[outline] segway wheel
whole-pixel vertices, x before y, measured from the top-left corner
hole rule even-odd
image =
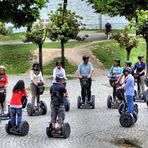
[[[129,114],[127,113],[125,113],[121,115],[119,121],[121,125],[121,126],[126,127],[131,127],[133,124],[133,117]]]
[[[46,127],[46,133],[49,138],[52,137],[51,131],[52,133],[51,123],[49,123],[49,127]]]
[[[147,107],[148,105],[148,98],[146,101]]]
[[[133,115],[134,119],[134,123],[136,123],[138,119],[138,116],[136,112],[134,112]]]
[[[29,125],[27,121],[23,121],[20,125],[19,129],[20,127],[20,132],[21,136],[26,136],[28,134],[29,130]]]
[[[81,105],[81,99],[80,95],[77,99],[77,108],[80,109]]]
[[[139,111],[138,106],[137,104],[134,104],[134,111],[138,114]]]
[[[11,126],[11,124],[9,120],[7,124],[5,124],[5,129],[6,133],[11,134],[10,130]]]
[[[95,107],[95,95],[92,95],[91,100],[92,98],[92,109],[96,108]]]
[[[144,91],[143,95],[143,99],[146,103],[146,100],[148,100],[148,91],[146,91],[148,90]]]
[[[30,103],[28,103],[27,106],[27,114],[30,116],[32,116],[34,112],[34,109],[32,104]]]
[[[124,104],[126,103],[121,103],[118,108],[118,111],[120,115],[121,115],[127,112],[127,105]]]
[[[110,108],[111,108],[112,99],[113,98],[109,95],[107,99],[107,107]]]
[[[40,103],[42,110],[43,110],[42,115],[45,115],[47,112],[47,106],[45,102],[44,101],[40,101]]]
[[[68,138],[70,136],[71,130],[70,125],[68,123],[64,123],[64,124],[62,128],[62,134],[64,138]]]
[[[135,101],[137,96],[137,92],[138,91],[134,90],[134,103]]]
[[[67,98],[66,102],[65,111],[68,111],[66,112],[70,111],[70,102]]]

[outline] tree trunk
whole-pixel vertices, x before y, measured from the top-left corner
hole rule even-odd
[[[126,47],[127,54],[127,58],[125,59],[130,60],[130,53],[131,49],[127,49]]]
[[[42,44],[39,44],[39,59],[40,69],[43,75],[42,62]]]
[[[61,40],[61,54],[62,64],[63,68],[65,68],[65,64],[64,55],[64,40]]]
[[[146,76],[148,76],[148,34],[145,38],[146,44]]]
[[[32,25],[27,25],[27,32],[31,32]]]

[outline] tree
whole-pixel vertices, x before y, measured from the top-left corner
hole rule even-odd
[[[146,44],[146,57],[147,71],[147,76],[148,74],[148,10],[144,11],[145,10],[137,10],[136,13],[137,13],[138,21],[137,23],[134,17],[129,24],[129,27],[135,29],[137,32],[138,30],[138,33],[142,35],[145,40]]]
[[[115,16],[119,15],[120,16],[124,16],[129,20],[131,20],[134,16],[135,18],[137,17],[136,12],[136,10],[142,10],[140,9],[147,10],[148,10],[148,0],[82,0],[85,1],[90,4],[92,4],[92,6],[98,14],[99,13],[104,14],[108,14],[110,16]]]
[[[11,31],[11,30],[6,28],[5,24],[1,22],[0,23],[0,34],[2,35],[6,35],[12,32]]]
[[[120,47],[123,48],[125,48],[127,52],[127,60],[131,59],[130,58],[130,55],[132,48],[137,47],[138,43],[138,40],[134,37],[129,36],[128,30],[126,27],[123,32],[124,33],[118,33],[114,35],[114,39],[118,42]]]
[[[80,19],[82,19],[82,18],[69,10],[67,10],[67,0],[64,0],[63,7],[60,3],[60,5],[56,12],[50,14],[49,17],[50,22],[48,27],[49,29],[48,33],[48,37],[53,41],[59,40],[61,43],[61,56],[63,68],[65,66],[64,59],[64,44],[70,40],[71,39],[73,39],[80,40],[80,36],[79,38],[78,34],[80,31],[80,23],[81,25]]]
[[[41,71],[43,72],[42,67],[42,46],[46,38],[47,34],[47,29],[45,25],[40,21],[36,24],[35,24],[31,30],[31,32],[27,32],[26,35],[25,43],[26,42],[31,42],[38,45],[39,49],[39,62]]]
[[[15,27],[28,26],[28,27],[32,26],[32,23],[39,19],[40,15],[40,9],[44,7],[46,1],[44,0],[1,0],[0,3],[0,21],[5,22],[11,22]]]

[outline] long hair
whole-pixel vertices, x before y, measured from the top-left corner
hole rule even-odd
[[[19,80],[15,85],[13,89],[13,92],[19,92],[20,90],[24,90],[25,88],[25,84],[23,80]]]

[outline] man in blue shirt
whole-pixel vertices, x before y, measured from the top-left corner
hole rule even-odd
[[[87,89],[88,101],[90,101],[91,95],[91,83],[92,79],[91,78],[93,70],[93,66],[92,65],[89,61],[89,56],[85,55],[84,55],[82,59],[83,59],[83,63],[81,63],[78,67],[78,71],[77,69],[78,73],[78,76],[80,80],[81,88],[81,95],[83,103],[85,102],[85,90],[82,85],[82,78],[84,77],[88,78],[88,85]]]
[[[140,93],[143,93],[145,89],[144,81],[145,69],[145,63],[143,61],[144,56],[140,56],[142,55],[138,56],[138,59],[139,61],[135,63],[133,70],[134,68],[134,72],[136,69],[136,74],[137,72],[140,76],[140,83],[139,81],[142,92]]]
[[[125,96],[127,101],[128,113],[132,115],[133,115],[134,107],[134,78],[131,73],[132,71],[133,70],[129,67],[125,69],[125,73],[124,73],[126,77],[126,79],[125,84],[124,84],[120,87],[116,88],[119,89],[125,88]]]

